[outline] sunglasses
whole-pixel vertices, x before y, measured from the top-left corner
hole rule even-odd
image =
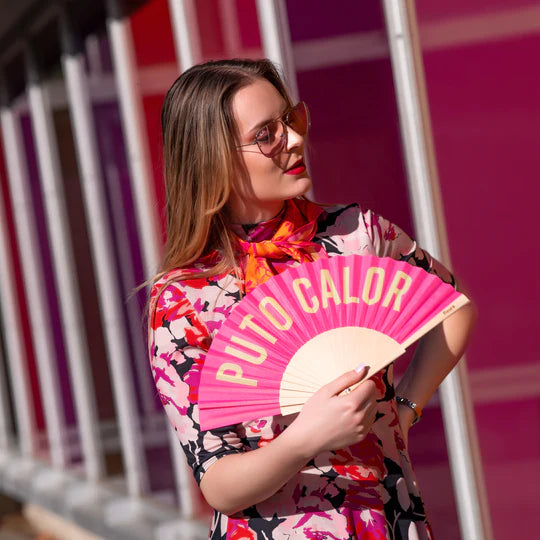
[[[301,136],[305,136],[309,130],[310,124],[309,110],[305,102],[299,102],[298,104],[290,108],[282,115],[278,118],[270,122],[258,130],[252,142],[237,146],[239,148],[256,144],[263,155],[270,158],[275,156],[281,152],[287,145],[287,126]]]

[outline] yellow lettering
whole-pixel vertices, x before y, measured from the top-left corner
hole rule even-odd
[[[366,304],[371,305],[379,301],[381,297],[385,273],[383,268],[375,267],[370,267],[366,273],[366,277],[362,293],[362,299]],[[374,293],[370,298],[370,294],[372,287],[372,283],[375,276],[377,276],[376,287]]]
[[[395,301],[394,299],[393,309],[400,312],[401,303],[401,299],[404,294],[408,291],[412,283],[412,278],[406,273],[401,271],[397,271],[394,277],[390,287],[386,295],[382,305],[386,307],[389,305],[392,298],[395,294]],[[399,285],[402,280],[401,287]]]
[[[343,295],[345,304],[355,303],[359,303],[359,298],[354,296],[350,296],[350,267],[343,267]]]
[[[259,305],[259,309],[268,320],[272,324],[279,330],[287,330],[291,327],[293,322],[291,317],[277,301],[274,297],[265,297],[260,301]],[[267,306],[271,306],[276,313],[281,317],[281,321],[276,318],[274,314],[273,314],[268,310]]]
[[[311,283],[308,278],[298,278],[293,281],[293,289],[303,310],[308,313],[316,313],[319,308],[319,302],[316,296],[313,296],[311,299],[312,304],[309,305],[306,298],[300,288],[301,285],[307,288],[311,287]]]
[[[271,334],[254,322],[252,320],[254,315],[248,314],[243,319],[239,326],[240,329],[250,328],[258,334],[269,342],[275,345],[277,338],[271,335]]]
[[[242,368],[238,365],[233,363],[225,362],[219,368],[216,374],[216,379],[219,380],[250,386],[257,386],[257,381],[253,379],[243,377],[243,372]]]
[[[337,305],[341,303],[337,289],[330,273],[328,269],[321,269],[321,296],[323,309],[328,307],[328,299],[332,298],[335,304]]]
[[[267,353],[265,349],[259,345],[250,342],[237,336],[233,335],[231,338],[231,342],[238,344],[256,353],[256,355],[251,355],[244,351],[228,346],[225,347],[225,352],[238,358],[254,364],[261,364],[267,357]]]

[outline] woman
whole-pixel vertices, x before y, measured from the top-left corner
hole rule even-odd
[[[157,388],[206,500],[215,509],[210,538],[432,538],[407,451],[407,433],[426,402],[463,353],[474,317],[471,307],[461,309],[423,338],[396,392],[404,399],[397,405],[390,366],[345,395],[341,393],[361,380],[367,369],[361,365],[320,389],[296,415],[265,418],[225,428],[200,431],[197,398],[200,370],[212,338],[241,297],[271,276],[292,265],[322,257],[354,253],[388,256],[421,266],[453,284],[453,277],[397,227],[371,212],[354,205],[323,208],[302,198],[312,185],[305,163],[305,140],[309,124],[307,107],[301,103],[294,107],[276,70],[269,61],[231,60],[196,65],[178,78],[165,97],[162,114],[168,221],[168,236],[163,266],[153,288],[150,305],[150,359]]]

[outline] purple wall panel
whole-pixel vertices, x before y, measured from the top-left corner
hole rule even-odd
[[[430,20],[439,20],[474,15],[486,15],[503,11],[509,13],[521,7],[538,6],[538,0],[454,0],[450,3],[443,0],[417,0],[417,9],[422,22],[424,23]]]
[[[540,123],[540,79],[536,71],[528,69],[530,59],[540,52],[540,36],[524,37],[505,43],[492,43],[426,53],[424,57],[440,174],[454,264],[469,287],[479,306],[480,318],[469,357],[472,368],[506,366],[510,358],[519,359],[519,363],[538,362],[538,348],[529,347],[527,336],[534,334],[538,327],[536,315],[540,286],[536,278],[537,270],[540,266],[540,253],[531,249],[529,235],[536,229],[537,199],[540,195],[537,179],[540,166],[536,128]],[[508,339],[514,333],[523,339]],[[519,279],[514,278],[519,263]]]
[[[361,2],[349,0],[339,2],[335,9],[330,9],[328,2],[314,2],[310,0],[287,0],[287,8],[290,25],[291,38],[293,42],[307,40],[320,39],[358,32],[365,32],[381,29],[381,7],[379,2]]]
[[[310,162],[316,199],[321,202],[358,202],[392,220],[412,234],[410,212],[401,152],[398,121],[389,60],[366,62],[298,73],[299,94],[309,105],[312,112],[312,128],[310,138]]]
[[[536,397],[528,399],[516,399],[511,401],[481,404],[476,406],[476,413],[489,501],[493,523],[495,540],[505,540],[509,538],[530,539],[536,538],[538,508],[540,501],[540,485],[538,481],[540,477],[540,400]]]
[[[409,449],[411,457],[425,504],[428,517],[434,530],[436,540],[455,540],[460,538],[456,505],[450,468],[448,464],[448,460],[442,415],[439,407],[426,407],[423,412],[422,421],[411,430],[409,436]]]

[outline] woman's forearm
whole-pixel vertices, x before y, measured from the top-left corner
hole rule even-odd
[[[297,444],[293,432],[287,429],[269,444],[255,450],[242,453],[229,455],[217,461],[204,475],[201,482],[201,489],[208,503],[219,512],[229,515],[265,500],[276,492],[312,458],[306,451]]]
[[[420,340],[414,356],[396,389],[396,394],[403,396],[416,403],[422,409],[444,379],[457,363],[464,352],[476,319],[476,311],[474,305],[470,304],[463,307],[428,333]],[[410,418],[414,418],[414,413]]]

